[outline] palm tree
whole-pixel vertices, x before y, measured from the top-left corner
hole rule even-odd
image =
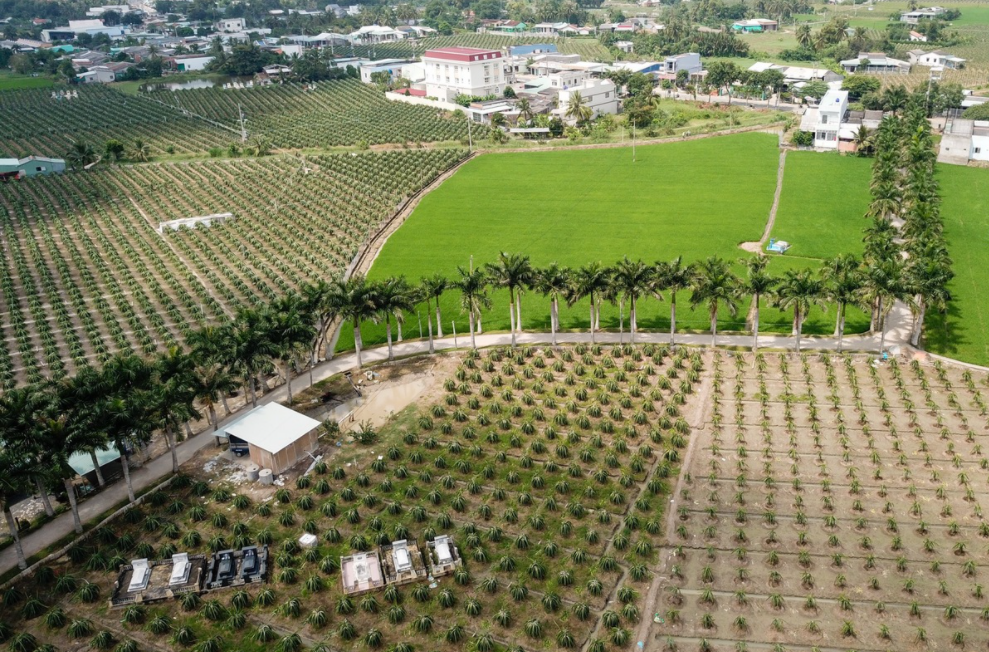
[[[4,471],[0,476],[0,497],[7,526],[15,548],[18,566],[22,571],[28,567],[18,531],[17,523],[13,516],[11,509],[13,502],[19,499],[24,492],[29,490],[30,484],[29,480],[30,470],[34,463],[26,441],[15,439],[8,439],[5,435],[4,446],[0,447],[0,466]]]
[[[257,407],[256,384],[271,367],[271,359],[278,354],[275,345],[267,337],[267,318],[263,311],[251,308],[241,308],[230,326],[229,345],[231,367],[243,380],[251,399],[252,406]]]
[[[209,421],[212,426],[214,433],[218,428],[218,419],[216,411],[217,402],[223,402],[226,414],[231,413],[226,403],[226,396],[238,386],[237,382],[224,365],[217,361],[206,359],[196,366],[194,374],[194,390],[196,399],[207,409]]]
[[[90,143],[83,141],[75,141],[66,156],[67,161],[74,170],[80,170],[91,164],[97,160],[97,156],[96,151]]]
[[[305,300],[294,292],[275,300],[265,313],[267,323],[266,336],[273,346],[275,355],[282,360],[289,403],[293,402],[291,370],[292,364],[301,348],[305,347],[311,343],[315,335],[314,319],[312,313],[307,313]]]
[[[696,270],[693,264],[684,265],[681,256],[668,262],[660,262],[656,264],[656,270],[659,288],[669,291],[671,304],[670,319],[670,345],[675,344],[676,319],[676,297],[678,293],[691,287]]]
[[[950,261],[942,245],[940,248],[920,256],[914,256],[908,262],[907,269],[908,283],[915,297],[912,307],[914,314],[914,322],[911,337],[911,344],[918,347],[927,308],[931,307],[942,312],[947,309],[947,304],[952,298],[947,286],[954,276]]]
[[[837,305],[837,313],[835,335],[838,339],[837,350],[842,352],[845,323],[845,316],[847,305],[856,305],[863,281],[860,261],[851,254],[841,254],[835,257],[825,260],[819,272],[821,277],[824,292],[828,299]]]
[[[516,346],[516,326],[521,332],[521,292],[524,287],[530,285],[533,279],[533,270],[529,257],[518,254],[509,254],[501,251],[497,263],[487,263],[486,268],[493,285],[507,288],[509,292],[510,324],[512,347]],[[519,294],[519,303],[516,305],[516,294]]]
[[[737,313],[738,280],[732,272],[727,261],[719,257],[712,256],[698,264],[691,285],[692,292],[690,301],[693,308],[702,303],[706,305],[709,313],[712,336],[711,346],[716,346],[717,318],[720,307],[725,306],[733,316]]]
[[[351,321],[354,329],[354,339],[358,370],[362,369],[362,357],[361,352],[362,342],[360,328],[362,322],[375,319],[378,313],[377,298],[377,292],[375,286],[367,282],[363,275],[355,274],[341,286],[338,302],[340,316],[345,320]]]
[[[583,97],[579,91],[571,91],[570,97],[565,115],[565,117],[573,119],[578,126],[583,124],[590,120],[593,115],[593,110],[585,104]]]
[[[421,282],[421,286],[427,302],[431,299],[435,299],[436,333],[436,338],[443,338],[443,333],[440,303],[440,297],[447,288],[448,284],[448,280],[442,275],[437,273],[430,277],[423,278]],[[427,321],[429,312],[427,309]]]
[[[905,263],[901,257],[897,256],[869,266],[866,271],[862,292],[865,298],[872,304],[876,306],[876,317],[881,334],[880,345],[880,353],[884,350],[886,331],[886,318],[895,301],[903,301],[909,305],[913,304],[913,300]]]
[[[252,136],[247,145],[246,150],[248,153],[256,157],[263,157],[269,155],[272,149],[272,145],[270,140],[265,134],[257,134]]]
[[[151,150],[147,143],[141,139],[136,139],[133,144],[131,152],[131,157],[135,160],[145,162],[149,160]]]
[[[765,270],[769,259],[761,255],[754,258],[742,259],[747,268],[747,276],[741,283],[740,292],[753,296],[750,310],[753,334],[753,351],[758,351],[758,343],[760,319],[760,301],[762,297],[771,295],[778,281]]]
[[[466,269],[462,266],[458,266],[459,279],[453,281],[452,286],[461,292],[461,310],[468,312],[469,327],[471,339],[471,347],[476,350],[475,333],[475,321],[482,309],[490,309],[492,303],[487,294],[488,278],[482,269]]]
[[[654,292],[656,287],[656,275],[654,269],[641,261],[631,261],[626,255],[615,267],[613,273],[613,279],[617,292],[629,300],[630,314],[630,332],[632,344],[634,342],[637,329],[637,301],[639,297],[645,294]]]
[[[414,308],[411,299],[411,289],[404,277],[390,277],[376,284],[377,298],[377,306],[386,323],[386,335],[389,361],[394,360],[391,324],[391,317],[395,317],[400,329],[404,316],[404,311]]]
[[[803,324],[812,304],[824,306],[821,282],[813,276],[809,269],[799,270],[787,270],[783,275],[776,290],[776,305],[783,309],[793,308],[794,312],[793,327],[793,333],[795,337],[795,350],[799,352]]]
[[[610,285],[610,271],[599,262],[593,262],[585,265],[574,272],[570,290],[567,297],[568,305],[572,306],[586,296],[590,301],[590,324],[591,342],[595,343],[595,331],[600,325],[600,301]]]
[[[331,354],[329,332],[338,316],[338,306],[336,302],[339,298],[340,281],[335,279],[331,281],[321,280],[315,284],[304,285],[301,290],[306,302],[305,311],[310,314],[315,316],[316,335],[313,341],[312,352],[312,357],[316,360],[329,358]]]
[[[803,24],[798,27],[796,31],[796,38],[799,45],[804,48],[811,48],[813,44],[813,37],[811,34],[811,30],[809,25]]]
[[[136,355],[117,353],[109,359],[100,371],[101,398],[96,407],[96,418],[110,441],[114,443],[119,454],[130,502],[136,500],[130,475],[127,448],[128,442],[139,447],[149,440],[155,424],[152,420],[153,404],[149,397],[154,369],[147,362]]]
[[[531,104],[527,98],[521,98],[516,103],[516,107],[519,112],[519,120],[523,121],[527,124],[532,120],[534,115]]]
[[[154,385],[154,411],[158,420],[158,424],[164,432],[172,459],[174,473],[179,473],[179,466],[174,433],[184,423],[199,416],[194,407],[194,401],[196,397],[196,378],[194,361],[178,347],[171,347],[157,358],[155,362],[156,381]]]
[[[565,296],[571,287],[573,275],[570,269],[566,267],[561,267],[555,262],[544,268],[535,271],[535,286],[538,291],[551,299],[551,342],[553,346],[557,346],[557,332],[559,328],[559,300],[561,296]]]

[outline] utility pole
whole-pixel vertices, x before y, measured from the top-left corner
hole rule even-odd
[[[635,144],[636,124],[635,119],[633,121],[632,148],[633,160],[633,164],[636,160]]]
[[[245,119],[242,107],[242,105],[238,104],[240,122],[242,143],[246,143],[247,139],[247,133],[245,125]]]
[[[469,149],[469,153],[472,153],[472,128],[470,115],[468,114],[466,117],[468,125]]]

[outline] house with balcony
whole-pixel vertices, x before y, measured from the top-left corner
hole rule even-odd
[[[859,73],[878,74],[906,74],[910,72],[911,66],[909,62],[892,58],[881,52],[877,53],[860,52],[857,58],[840,61],[840,64],[845,71],[851,74]]]
[[[482,97],[493,95],[499,96],[503,93],[506,83],[503,67],[503,55],[499,50],[465,47],[446,47],[426,51],[422,57],[425,73],[426,92],[428,97],[434,97],[443,101],[452,101],[459,95]]]

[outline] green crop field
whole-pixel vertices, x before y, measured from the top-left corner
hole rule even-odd
[[[954,263],[955,279],[950,286],[954,299],[947,315],[929,315],[927,322],[927,346],[932,351],[977,364],[989,365],[989,301],[983,284],[989,273],[989,261],[984,253],[989,249],[989,170],[954,166],[941,166],[939,172],[943,200],[942,211],[945,221],[945,233]]]
[[[39,88],[48,88],[54,86],[53,79],[46,77],[30,77],[0,74],[0,91]]]
[[[596,260],[610,266],[624,255],[650,262],[682,256],[690,262],[716,254],[732,261],[746,256],[737,245],[761,238],[773,199],[778,158],[775,135],[746,134],[637,148],[637,162],[632,162],[631,149],[575,150],[544,153],[486,155],[468,163],[440,188],[425,198],[404,226],[388,241],[370,273],[372,279],[404,274],[411,282],[438,272],[453,278],[458,265],[480,265],[496,259],[499,251],[524,252],[537,267],[553,262],[574,267]],[[639,306],[639,329],[668,329],[669,303],[647,300]],[[548,300],[531,292],[523,300],[524,327],[549,329]],[[507,330],[507,294],[494,292],[494,307],[484,318],[485,330]],[[678,329],[707,329],[707,318],[703,311],[688,312],[686,293],[679,298]],[[455,318],[459,333],[468,329],[454,292],[448,292],[441,301],[446,332]],[[562,328],[586,328],[588,310],[585,304],[561,310]],[[815,310],[805,328],[808,333],[830,332],[833,318]],[[743,301],[737,317],[722,313],[721,328],[742,329],[747,301]],[[763,322],[788,330],[789,318],[770,309],[764,312]],[[618,310],[612,307],[602,317],[602,327],[618,329]],[[383,334],[380,326],[367,325],[363,334],[367,342],[379,341]],[[793,261],[773,262],[776,272],[794,265]],[[340,348],[352,345],[345,329]],[[417,324],[414,318],[406,332],[417,335]],[[798,265],[816,267],[816,261],[801,261]]]

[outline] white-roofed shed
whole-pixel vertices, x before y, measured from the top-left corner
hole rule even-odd
[[[216,433],[219,436],[225,436],[233,443],[237,440],[248,443],[251,459],[262,468],[271,469],[272,473],[280,474],[317,449],[317,429],[322,425],[319,421],[276,403],[271,403],[253,409],[243,417],[235,421]]]

